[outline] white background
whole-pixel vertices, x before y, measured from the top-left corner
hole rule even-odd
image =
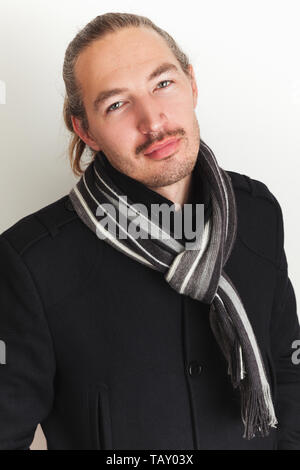
[[[285,229],[285,243],[290,275],[298,299],[300,291],[299,239],[300,231],[298,202],[300,190],[299,172],[300,142],[299,122],[300,114],[300,30],[299,26],[300,2],[296,0],[225,0],[146,1],[62,0],[0,0],[0,91],[6,89],[6,100],[0,98],[0,212],[0,233],[21,218],[67,194],[76,181],[70,170],[67,155],[67,135],[62,118],[64,90],[62,68],[65,50],[79,29],[96,16],[111,11],[130,12],[146,16],[171,34],[188,55],[195,70],[199,93],[197,112],[202,137],[213,150],[220,166],[226,170],[236,171],[264,182],[278,200],[283,210]],[[43,446],[39,436],[32,448]]]

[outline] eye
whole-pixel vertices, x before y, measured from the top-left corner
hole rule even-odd
[[[115,103],[114,103],[110,106],[107,108],[106,113],[109,113],[117,110],[121,108],[120,107],[114,108],[114,106],[120,103],[122,103],[123,102],[119,101]],[[165,81],[161,81],[158,85],[165,84],[163,83],[167,83],[169,82],[170,84],[174,82],[171,80],[163,80]],[[161,88],[168,88],[169,84],[168,86],[164,86]]]
[[[107,108],[106,113],[108,113],[112,111],[116,111],[114,110],[119,109],[119,107],[117,108],[113,108],[114,106],[122,102],[120,101],[115,103],[114,103],[109,107]]]
[[[173,81],[171,80],[165,80],[159,83],[160,86],[161,84],[169,82],[169,83],[173,83]],[[165,87],[161,87],[163,88],[167,88],[166,85]]]

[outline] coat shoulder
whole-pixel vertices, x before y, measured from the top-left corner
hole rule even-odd
[[[43,239],[49,238],[53,238],[62,230],[64,226],[78,219],[78,216],[73,207],[68,194],[34,212],[22,218],[17,222],[2,233],[0,236],[6,239],[15,250],[21,255],[23,255],[25,251]]]
[[[6,270],[12,272],[21,264],[30,275],[46,308],[71,295],[85,283],[97,268],[102,251],[102,244],[92,231],[84,224],[72,207],[68,194],[20,220],[0,235],[0,247],[7,256]],[[24,282],[21,278],[17,282]],[[8,248],[9,244],[12,250]]]
[[[226,172],[230,177],[235,194],[237,207],[238,225],[238,235],[245,245],[258,254],[278,266],[280,262],[281,254],[284,241],[283,219],[281,207],[277,199],[265,183],[240,173],[226,170]]]
[[[265,183],[261,181],[254,179],[247,175],[242,174],[237,172],[226,170],[226,172],[230,177],[233,187],[236,190],[243,191],[250,194],[252,197],[265,199],[272,203],[276,205],[277,202],[276,199]]]

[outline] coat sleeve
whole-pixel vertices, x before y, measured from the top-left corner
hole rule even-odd
[[[288,265],[286,255],[284,248],[284,233],[282,212],[277,200],[276,202],[278,217],[278,255],[277,282],[275,290],[273,308],[271,322],[271,343],[272,355],[275,367],[277,391],[275,408],[278,421],[277,430],[278,428],[278,450],[300,450],[300,329],[294,290],[293,286],[288,274]]]
[[[52,342],[43,308],[42,302],[30,273],[21,257],[2,234],[0,240],[0,331],[1,349],[0,372],[0,450],[27,450],[32,442],[37,425],[45,419],[52,407],[53,395],[53,381],[55,370],[55,361]]]

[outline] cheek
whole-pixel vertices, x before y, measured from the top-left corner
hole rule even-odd
[[[177,113],[181,113],[179,114],[188,118],[193,113],[194,109],[193,97],[190,93],[186,93],[182,95],[176,100],[175,106],[176,104]]]
[[[95,137],[100,141],[105,142],[106,146],[117,148],[125,142],[131,139],[129,137],[130,132],[128,132],[132,125],[127,117],[120,117],[122,116],[110,119],[95,119],[91,125],[91,129]]]
[[[122,118],[116,119],[112,126],[107,127],[107,136],[113,146],[120,147],[128,146],[134,140],[135,134],[135,130],[134,123],[132,117],[130,118],[123,116]]]
[[[132,118],[124,117],[119,119],[115,119],[113,124],[107,125],[105,131],[104,139],[108,148],[113,149],[111,150],[118,154],[131,153],[136,147],[140,137],[137,132]]]

